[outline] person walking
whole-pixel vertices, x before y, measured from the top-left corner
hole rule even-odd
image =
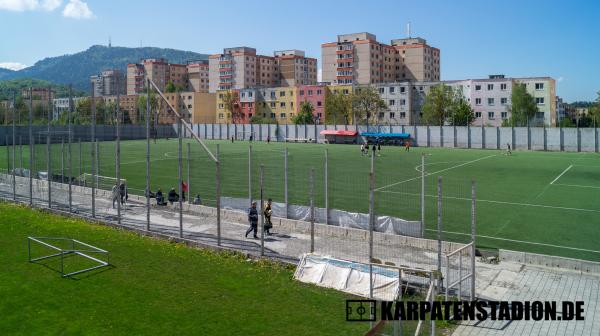
[[[171,205],[174,203],[179,201],[179,196],[175,190],[174,186],[169,192],[168,195],[168,200]]]
[[[122,205],[125,204],[128,198],[128,196],[127,187],[125,182],[121,182],[121,183],[119,186],[120,201]]]
[[[268,236],[273,234],[270,231],[273,227],[271,219],[272,213],[272,200],[273,199],[269,198],[265,207],[264,208],[264,212],[265,220],[264,229]]]
[[[404,143],[405,147],[405,151],[410,151],[410,142],[409,140],[405,140]]]
[[[182,201],[184,202],[186,201],[186,197],[185,196],[188,191],[188,185],[185,181],[181,181],[182,197]]]
[[[115,183],[112,188],[112,207],[114,210],[115,206],[115,202],[119,201],[119,197],[120,191],[119,193],[119,188]]]
[[[511,146],[508,142],[507,144],[506,155],[512,155],[511,148]]]
[[[256,203],[257,202],[253,201],[250,208],[248,211],[248,219],[250,226],[248,230],[246,231],[245,236],[247,239],[249,232],[254,232],[253,238],[258,239],[257,232],[258,219],[258,215],[256,207]]]

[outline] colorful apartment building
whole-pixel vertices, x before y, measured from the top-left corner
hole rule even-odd
[[[221,90],[236,89],[236,90],[253,87],[271,87],[290,86],[310,84],[316,84],[317,78],[317,59],[305,57],[304,52],[299,50],[291,50],[275,51],[274,56],[256,55],[256,49],[247,47],[225,48],[223,53],[209,56],[209,92],[214,92]]]
[[[220,90],[216,92],[216,123],[224,123],[228,124],[233,123],[247,123],[250,121],[243,122],[243,118],[240,118],[241,113],[240,96],[240,90],[232,89],[230,90]],[[224,99],[228,91],[234,95],[235,99],[231,111],[227,109],[227,105]]]
[[[139,95],[121,95],[118,100],[119,102],[119,107],[122,117],[122,122],[126,124],[136,124],[140,123],[144,120],[140,113],[138,109],[138,103]],[[105,104],[117,104],[117,96],[104,96],[101,98]]]
[[[322,81],[334,84],[369,84],[386,83],[400,81],[438,81],[440,77],[440,50],[427,45],[426,40],[421,38],[392,39],[391,45],[378,42],[375,35],[366,32],[350,34],[338,35],[337,41],[322,44]]]
[[[110,70],[106,70],[97,75],[91,76],[90,78],[94,92],[94,96],[98,97],[103,96],[108,96],[120,94],[125,94],[127,85],[125,75],[121,70],[115,69]]]
[[[156,59],[144,59],[140,63],[128,64],[127,71],[127,95],[141,94],[145,87],[146,78],[152,80],[157,86],[159,90],[164,91],[167,83],[171,82],[177,87],[187,89],[188,83],[187,66],[180,64],[171,64],[165,59],[160,58]]]
[[[199,61],[189,62],[187,65],[188,87],[188,91],[199,92],[208,92],[209,88],[209,67],[208,60],[203,60]]]
[[[313,117],[319,125],[325,121],[325,108],[326,96],[328,91],[326,85],[301,85],[297,87],[296,104],[298,110],[303,102],[309,102],[312,106],[314,110]]]

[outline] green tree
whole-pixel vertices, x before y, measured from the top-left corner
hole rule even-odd
[[[431,87],[425,98],[425,101],[422,108],[424,122],[430,125],[443,125],[446,121],[451,119],[453,114],[455,114],[455,121],[456,119],[457,107],[465,107],[459,102],[463,101],[461,93],[450,86],[441,84]],[[464,115],[468,120],[468,111],[463,110]]]
[[[166,84],[165,89],[165,91],[168,93],[174,93],[178,90],[172,81],[170,81]]]
[[[222,102],[223,100],[224,107],[228,114],[232,118],[232,123],[236,124],[236,121],[240,121],[243,117],[243,113],[238,109],[239,99],[237,91],[228,90],[223,93]]]
[[[447,122],[449,125],[460,126],[466,126],[471,124],[475,119],[475,115],[473,110],[469,103],[463,99],[458,99],[453,110],[451,115],[447,117]]]
[[[600,122],[600,91],[597,92],[597,97],[594,104],[589,108],[589,114],[591,118],[593,121],[593,126],[597,127],[598,122]]]
[[[328,92],[325,99],[325,122],[328,124],[350,123],[351,105],[350,97],[341,93],[334,93]]]
[[[147,95],[139,95],[137,100],[138,114],[137,123],[145,123],[146,119],[146,107]],[[158,101],[158,97],[156,93],[152,90],[149,94],[150,100],[150,111],[156,111],[159,105]],[[156,116],[156,113],[150,113],[150,124],[154,126],[154,120]]]
[[[300,104],[299,112],[292,118],[292,121],[296,124],[310,124],[314,123],[313,118],[314,109],[313,104],[307,101],[305,101]]]
[[[570,118],[565,118],[561,120],[559,124],[559,127],[574,127],[576,126],[572,119]]]
[[[509,124],[515,126],[527,126],[531,120],[536,114],[538,111],[537,105],[534,98],[526,90],[526,86],[523,84],[517,84],[513,86],[511,97],[511,105],[507,108],[511,116]]]
[[[380,111],[385,110],[387,106],[379,94],[376,88],[371,86],[357,88],[353,93],[351,97],[353,109],[353,115],[354,123],[364,122],[368,124],[369,122],[374,123],[377,121]]]

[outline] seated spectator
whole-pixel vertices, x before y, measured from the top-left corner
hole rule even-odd
[[[172,188],[171,189],[168,194],[168,200],[171,205],[174,203],[179,201],[179,196],[175,190],[176,189]]]
[[[168,204],[165,201],[164,196],[161,189],[160,188],[157,190],[156,197],[157,205],[162,206]]]
[[[146,196],[150,198],[156,198],[156,194],[154,193],[150,190],[149,190]]]
[[[199,194],[198,193],[193,201],[193,204],[197,205],[201,205],[202,203],[201,199]]]

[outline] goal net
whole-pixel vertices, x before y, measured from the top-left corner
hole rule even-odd
[[[111,177],[99,175],[95,175],[87,173],[83,173],[78,179],[81,185],[85,187],[91,187],[93,186],[98,189],[108,190],[112,190],[113,186],[117,186],[117,180],[115,177]],[[124,183],[127,185],[126,179],[121,178],[119,182]]]

